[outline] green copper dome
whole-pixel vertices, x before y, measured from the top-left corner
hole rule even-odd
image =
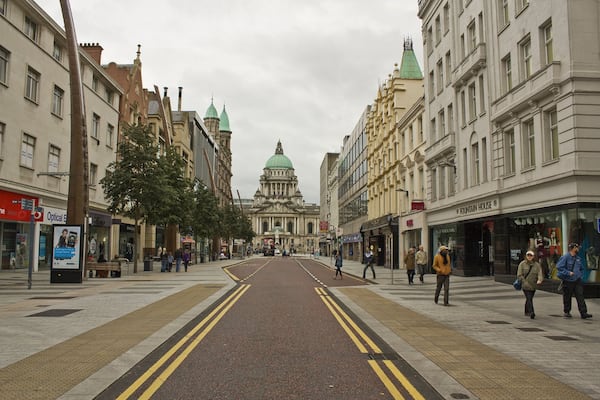
[[[221,131],[227,132],[231,132],[231,130],[229,124],[229,120],[228,115],[225,109],[225,106],[223,106],[223,109],[220,116],[219,129]]]
[[[218,113],[213,103],[213,101],[211,98],[211,103],[207,110],[205,115],[205,119],[208,118],[220,119],[219,118]]]
[[[283,154],[282,146],[280,141],[278,141],[276,149],[275,154],[268,159],[265,165],[265,169],[293,169],[292,163],[288,157]]]

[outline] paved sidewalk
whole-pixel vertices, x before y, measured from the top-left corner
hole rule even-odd
[[[562,301],[559,295],[538,291],[534,300],[537,318],[532,320],[523,316],[524,296],[508,285],[497,283],[486,277],[450,277],[450,307],[433,304],[435,275],[426,275],[424,284],[408,285],[405,271],[391,271],[376,266],[377,277],[368,287],[330,288],[331,292],[361,318],[436,388],[445,398],[494,399],[533,398],[550,399],[600,398],[600,299],[586,299],[592,320],[580,320],[576,312],[571,320],[562,318]],[[242,260],[226,260],[193,265],[187,273],[160,273],[159,263],[154,263],[154,271],[143,271],[116,279],[87,279],[81,284],[49,284],[49,271],[34,272],[32,290],[27,290],[27,271],[0,271],[0,380],[3,384],[2,399],[91,399],[153,349],[236,285],[221,268]],[[362,277],[363,264],[345,260],[343,272]],[[318,261],[331,267],[332,259],[320,257]],[[74,349],[65,355],[64,348]],[[42,312],[45,318],[34,317]]]

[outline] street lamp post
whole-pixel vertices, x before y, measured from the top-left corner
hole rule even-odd
[[[399,267],[400,269],[401,253],[401,234],[400,229],[401,209],[401,204],[402,206],[401,198],[402,197],[398,196],[398,261]],[[404,192],[408,198],[409,192],[409,191],[404,189],[398,188],[395,190],[398,192]],[[393,285],[394,280],[393,265],[393,261],[391,267],[392,268],[391,279],[391,284]]]

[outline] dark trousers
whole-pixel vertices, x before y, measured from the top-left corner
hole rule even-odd
[[[449,275],[437,275],[437,282],[434,300],[436,304],[438,301],[442,286],[444,287],[444,305],[448,305],[449,303]]]
[[[535,294],[535,290],[523,290],[526,299],[525,303],[524,312],[526,316],[530,316],[530,315],[534,314],[533,299],[533,298]]]
[[[340,278],[342,278],[343,279],[341,267],[340,266],[336,266],[335,277],[337,278],[339,272]]]
[[[574,295],[576,299],[579,311],[581,315],[587,314],[587,307],[584,298],[584,291],[583,284],[581,279],[573,282],[569,281],[563,281],[563,311],[566,313],[570,313],[572,305],[572,296]]]
[[[366,272],[368,268],[372,268],[371,269],[373,275],[373,279],[375,279],[376,278],[374,268],[372,263],[370,262],[364,267],[363,272],[363,279],[367,278],[366,277]]]
[[[413,284],[414,282],[415,271],[414,269],[412,269],[407,270],[407,273],[409,284]]]

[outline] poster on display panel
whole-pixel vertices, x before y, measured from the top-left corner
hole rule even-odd
[[[81,241],[82,225],[53,225],[53,235],[54,241],[52,255],[52,269],[62,269],[79,270],[81,267]]]

